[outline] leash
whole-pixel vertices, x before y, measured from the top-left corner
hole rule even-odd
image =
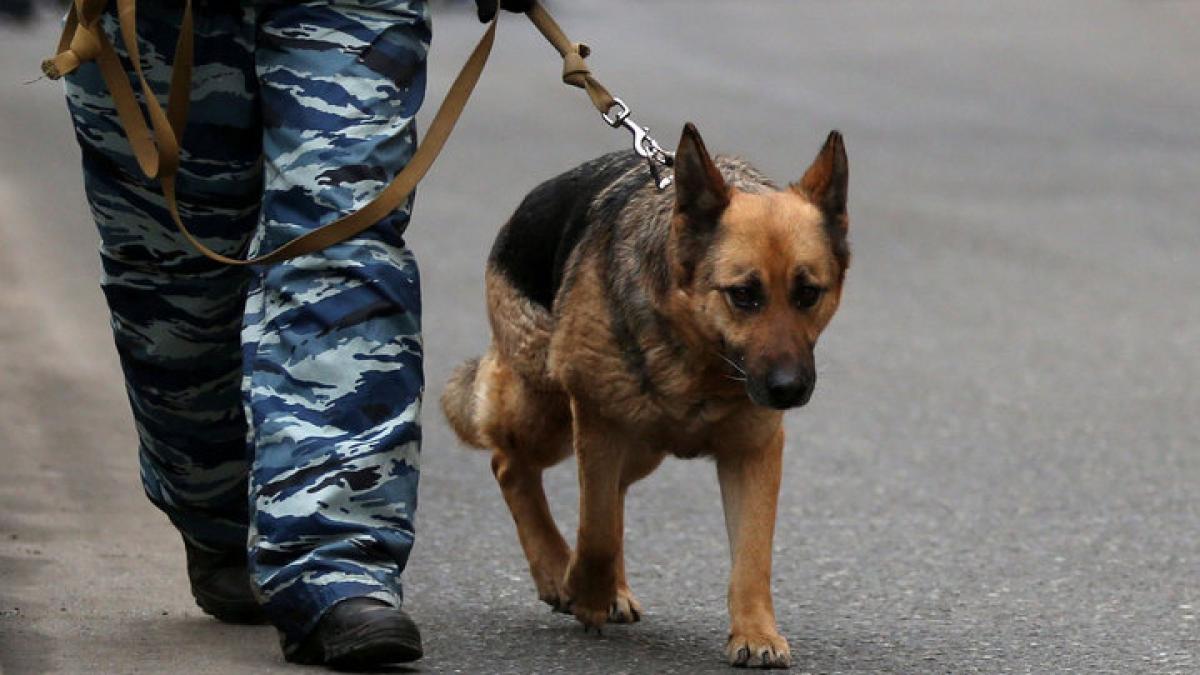
[[[95,61],[114,101],[119,119],[139,166],[148,179],[159,180],[169,214],[183,236],[204,256],[221,264],[241,266],[271,264],[318,251],[344,241],[368,229],[404,203],[435,162],[467,104],[490,56],[501,12],[497,12],[453,82],[416,151],[404,169],[363,208],[287,242],[269,253],[246,259],[230,257],[210,249],[189,231],[180,214],[176,196],[176,181],[180,156],[180,143],[187,120],[193,61],[193,21],[192,0],[185,0],[165,112],[143,74],[136,32],[136,0],[117,0],[119,32],[143,95],[149,124],[140,109],[130,81],[100,22],[109,0],[73,0],[55,56],[42,62],[42,71],[49,79],[58,79],[76,70],[84,62]],[[526,15],[563,58],[563,83],[584,89],[606,123],[615,128],[624,128],[633,134],[634,151],[648,161],[657,189],[665,189],[672,180],[659,172],[673,164],[674,155],[662,149],[643,127],[632,120],[630,108],[593,77],[584,59],[592,52],[586,44],[572,42],[542,5],[536,2]]]
[[[606,123],[617,129],[624,127],[633,135],[633,150],[647,161],[656,186],[660,190],[665,190],[672,182],[671,176],[661,176],[659,167],[669,167],[674,165],[674,153],[667,152],[650,136],[648,128],[637,124],[631,117],[632,111],[624,101],[611,95],[591,74],[584,60],[590,55],[591,49],[587,44],[571,42],[553,18],[540,3],[535,2],[527,15],[534,25],[559,53],[564,58],[562,82],[584,89]]]

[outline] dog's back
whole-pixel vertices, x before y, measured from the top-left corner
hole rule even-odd
[[[488,272],[501,275],[520,294],[548,311],[552,310],[554,298],[561,284],[566,263],[588,228],[601,222],[591,216],[597,197],[617,180],[643,161],[632,152],[616,152],[595,159],[545,182],[533,190],[523,201],[509,221],[498,233],[488,261]]]

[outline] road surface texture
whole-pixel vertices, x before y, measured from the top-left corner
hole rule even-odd
[[[798,178],[831,127],[845,132],[851,163],[851,231],[856,253],[842,310],[819,347],[820,381],[813,404],[788,416],[787,460],[775,553],[775,605],[799,672],[1155,672],[1200,672],[1200,45],[1200,5],[1169,1],[843,2],[560,1],[554,4],[569,33],[594,45],[593,68],[669,146],[686,120],[695,121],[712,149],[744,155],[782,182]],[[202,616],[188,597],[179,538],[140,493],[131,424],[97,284],[96,242],[80,186],[77,154],[57,84],[25,84],[54,42],[54,22],[0,29],[0,586],[0,668],[6,673],[286,673],[271,628],[226,627]],[[710,463],[671,461],[632,491],[626,522],[631,583],[648,610],[640,624],[591,634],[537,602],[510,521],[482,454],[462,449],[432,404],[427,410],[419,538],[406,578],[409,608],[423,628],[428,656],[416,669],[433,673],[722,673],[728,555],[714,472]],[[626,135],[605,128],[580,92],[561,86],[552,50],[518,17],[506,16],[492,64],[445,156],[420,191],[410,239],[424,265],[430,403],[454,364],[485,349],[481,270],[493,234],[529,188],[575,163],[627,144]],[[462,6],[438,12],[430,100],[437,100],[480,29]],[[572,464],[549,474],[550,497],[567,532],[574,532],[576,489]]]

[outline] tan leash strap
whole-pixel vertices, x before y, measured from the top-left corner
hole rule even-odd
[[[274,263],[321,250],[342,242],[368,229],[396,209],[405,201],[428,171],[443,148],[468,101],[486,63],[494,42],[498,19],[494,18],[455,80],[429,127],[423,140],[404,169],[371,201],[357,211],[289,241],[270,253],[244,260],[225,256],[210,249],[195,238],[182,224],[174,194],[174,179],[163,180],[163,188],[172,217],[186,238],[203,254],[213,260],[231,265],[250,265]]]
[[[220,263],[239,266],[269,264],[322,250],[367,230],[403,204],[435,162],[462,113],[490,56],[500,15],[498,11],[451,86],[422,141],[404,169],[366,205],[352,213],[287,242],[274,251],[249,259],[233,258],[214,251],[198,240],[185,226],[178,207],[175,179],[178,167],[181,141],[188,113],[193,53],[193,21],[191,0],[187,0],[183,13],[165,114],[142,71],[136,33],[136,0],[117,0],[120,34],[140,85],[151,124],[147,124],[119,58],[99,23],[108,0],[74,0],[55,57],[42,62],[43,72],[53,80],[68,74],[86,61],[95,60],[117,108],[118,117],[141,169],[149,179],[159,178],[170,216],[185,238],[203,255]],[[527,16],[564,58],[563,81],[585,90],[603,116],[619,103],[591,74],[584,60],[591,50],[583,43],[573,43],[540,4],[535,3]]]
[[[130,138],[132,144],[144,146],[136,153],[144,174],[150,179],[171,177],[177,172],[180,155],[180,146],[190,100],[190,74],[193,66],[192,41],[192,0],[185,1],[172,69],[171,89],[168,94],[169,117],[163,110],[155,93],[146,79],[141,63],[141,56],[136,31],[136,0],[117,0],[120,33],[130,62],[140,85],[153,130],[152,135],[147,132],[144,120],[137,124],[138,139]],[[123,73],[120,77],[104,77],[112,89],[112,79],[124,79]],[[115,55],[115,51],[109,44],[103,51]],[[180,84],[186,85],[182,90],[175,87]]]

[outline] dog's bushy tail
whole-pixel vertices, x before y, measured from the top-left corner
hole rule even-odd
[[[447,383],[441,399],[442,409],[453,430],[465,444],[478,448],[485,448],[477,427],[476,414],[477,403],[476,392],[477,377],[479,372],[480,358],[474,358],[463,363],[456,368]]]

